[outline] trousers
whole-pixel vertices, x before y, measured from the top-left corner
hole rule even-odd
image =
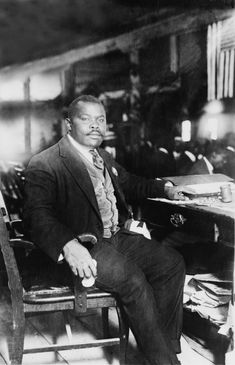
[[[154,240],[149,240],[142,235],[131,232],[121,228],[117,233],[110,238],[106,238],[96,244],[91,251],[91,255],[97,262],[97,273],[96,286],[104,290],[114,293],[119,296],[129,321],[130,327],[135,337],[138,346],[147,361],[152,365],[172,365],[179,364],[176,354],[180,352],[180,339],[182,327],[183,301],[183,289],[185,274],[185,270],[183,258],[174,249],[166,247]]]

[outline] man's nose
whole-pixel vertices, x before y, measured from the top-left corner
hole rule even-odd
[[[90,126],[92,129],[95,128],[99,128],[99,122],[94,118],[92,118],[90,122]]]

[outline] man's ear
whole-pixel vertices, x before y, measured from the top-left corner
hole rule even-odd
[[[67,132],[70,133],[72,129],[72,123],[70,119],[71,118],[65,118],[66,128],[67,126]]]

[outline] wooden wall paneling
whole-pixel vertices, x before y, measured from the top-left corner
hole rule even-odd
[[[174,35],[171,35],[169,39],[170,57],[170,70],[173,72],[177,73],[178,71],[178,40],[177,35],[173,34]]]

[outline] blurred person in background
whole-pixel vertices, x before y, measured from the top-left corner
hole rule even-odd
[[[205,151],[205,155],[195,162],[192,166],[188,171],[187,174],[189,175],[200,174],[204,174],[223,173],[224,171],[225,166],[226,162],[226,151],[224,145],[219,141],[211,141],[206,147]]]
[[[181,152],[179,158],[177,159],[177,163],[176,167],[177,171],[177,175],[186,175],[189,171],[193,165],[197,160],[197,158],[195,154],[195,146],[194,141],[192,141],[188,142],[182,143],[181,148]]]
[[[155,177],[167,177],[176,175],[176,162],[173,153],[173,147],[174,143],[173,140],[170,135],[167,135],[162,133],[162,134],[157,137],[155,141],[154,148],[155,153],[154,154],[154,163]]]
[[[226,159],[227,159],[226,163],[224,167],[224,173],[230,177],[234,179],[235,179],[235,132],[230,132],[226,134],[224,139],[226,148]]]
[[[166,136],[159,131],[159,136],[154,140],[150,141],[146,141],[141,147],[139,151],[139,158],[138,175],[148,178],[167,177],[176,175],[176,163],[173,154],[173,143],[168,135]]]

